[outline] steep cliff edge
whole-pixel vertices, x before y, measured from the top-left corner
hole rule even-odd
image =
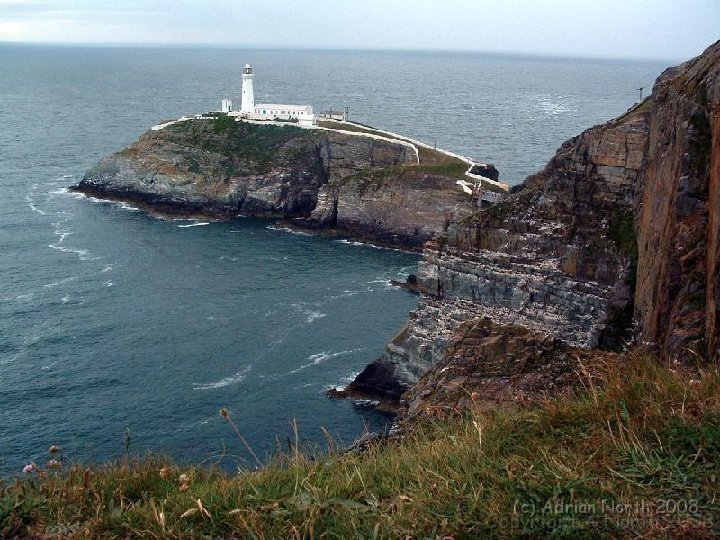
[[[508,198],[493,207],[456,220],[440,238],[426,244],[418,272],[419,304],[400,333],[387,345],[386,352],[337,395],[352,397],[368,396],[392,402],[422,377],[422,382],[404,396],[409,409],[433,406],[439,395],[460,395],[447,390],[455,373],[465,394],[475,391],[490,396],[524,394],[530,380],[536,390],[555,388],[586,354],[577,351],[619,348],[633,340],[656,343],[665,357],[718,361],[718,253],[720,249],[719,147],[720,41],[706,50],[703,55],[661,75],[651,96],[622,116],[565,142],[543,171],[528,178]],[[547,352],[531,361],[527,359],[533,346]]]
[[[646,171],[636,213],[639,257],[635,311],[639,339],[656,345],[663,354],[695,362],[698,357],[720,361],[720,198],[720,42],[711,46],[700,56],[675,68],[668,69],[659,77],[653,89],[654,103],[651,116],[650,137]]]
[[[473,211],[474,201],[456,183],[457,178],[446,173],[441,164],[418,163],[418,150],[407,142],[329,130],[302,129],[295,126],[258,125],[219,115],[215,118],[183,120],[148,131],[129,147],[102,160],[86,174],[76,190],[95,196],[137,202],[152,210],[177,214],[201,214],[219,218],[239,215],[284,218],[301,227],[335,231],[342,234],[387,245],[418,249],[428,240],[442,233],[450,222]]]

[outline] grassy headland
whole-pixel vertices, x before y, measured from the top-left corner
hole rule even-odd
[[[180,467],[165,459],[126,460],[100,467],[35,470],[0,488],[0,536],[36,536],[251,537],[267,538],[334,537],[498,537],[554,535],[560,537],[713,537],[720,526],[718,487],[720,452],[720,376],[717,367],[697,371],[658,363],[645,353],[634,353],[618,363],[597,365],[582,373],[580,385],[572,396],[549,399],[541,406],[476,408],[448,418],[429,417],[406,435],[358,454],[326,453],[312,456],[297,452],[281,456],[263,468],[230,474],[198,467]]]

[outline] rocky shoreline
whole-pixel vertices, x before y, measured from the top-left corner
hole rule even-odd
[[[497,204],[482,209],[458,187],[454,164],[432,154],[419,161],[406,145],[336,132],[227,122],[222,119],[176,124],[144,134],[135,144],[103,160],[87,173],[76,190],[93,196],[134,202],[158,211],[225,218],[241,215],[280,218],[282,226],[319,234],[341,236],[388,247],[423,252],[415,283],[404,285],[419,294],[418,306],[384,352],[344,390],[330,392],[331,397],[377,400],[383,408],[418,417],[427,408],[457,407],[468,400],[527,402],[544,393],[562,392],[580,366],[634,344],[652,346],[662,358],[688,363],[720,361],[720,72],[720,41],[707,49],[702,55],[660,75],[650,96],[618,118],[591,128],[562,144],[543,171],[531,176]]]
[[[242,216],[280,219],[282,226],[305,232],[341,236],[388,247],[419,251],[424,243],[442,233],[449,223],[472,212],[477,204],[455,182],[467,167],[438,152],[424,151],[420,164],[416,154],[404,143],[327,130],[309,130],[292,126],[256,125],[219,117],[213,120],[189,120],[146,132],[132,145],[102,160],[88,171],[75,190],[95,197],[132,202],[153,211],[181,215],[201,215],[217,219],[227,219]],[[497,171],[490,166],[487,170],[497,178]]]

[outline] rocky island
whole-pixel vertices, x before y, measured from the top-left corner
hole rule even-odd
[[[148,131],[129,147],[102,160],[86,174],[75,190],[98,197],[133,202],[153,211],[174,214],[229,218],[237,216],[282,218],[290,226],[339,234],[388,246],[418,250],[426,242],[443,233],[450,223],[471,214],[477,206],[477,198],[468,194],[457,182],[485,177],[483,186],[489,196],[505,193],[506,186],[497,182],[499,173],[491,164],[470,166],[465,160],[355,123],[324,121],[318,129],[303,129],[292,124],[243,122],[221,113],[212,116],[169,122]],[[471,167],[473,178],[465,175]]]

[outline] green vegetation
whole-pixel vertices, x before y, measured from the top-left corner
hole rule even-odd
[[[163,459],[126,460],[102,467],[38,470],[0,488],[0,536],[86,536],[311,538],[316,537],[501,537],[713,537],[720,524],[718,489],[720,449],[720,375],[716,367],[696,371],[676,365],[662,365],[646,354],[638,353],[581,367],[580,386],[573,396],[550,399],[538,406],[461,411],[452,417],[429,417],[402,439],[373,446],[363,454],[328,454],[311,456],[294,451],[255,471],[249,470],[233,475],[197,467],[181,467]]]
[[[214,117],[213,124],[213,128],[217,131],[224,131],[234,129],[236,123],[234,118],[230,117],[226,115],[219,115]]]
[[[608,232],[608,237],[615,242],[624,253],[634,259],[637,259],[638,253],[636,231],[635,233],[634,219],[632,213],[626,213],[618,212],[613,215],[609,223]]]
[[[314,141],[318,135],[314,132],[296,127],[289,123],[285,126],[252,124],[244,122],[238,122],[232,117],[218,113],[212,120],[193,120],[177,123],[167,127],[163,132],[172,142],[192,150],[199,148],[224,158],[225,174],[232,174],[240,170],[245,174],[263,174],[269,171],[274,164],[289,160],[290,156],[297,157],[297,145],[287,145],[292,141]],[[188,167],[191,171],[194,163],[189,163]]]

